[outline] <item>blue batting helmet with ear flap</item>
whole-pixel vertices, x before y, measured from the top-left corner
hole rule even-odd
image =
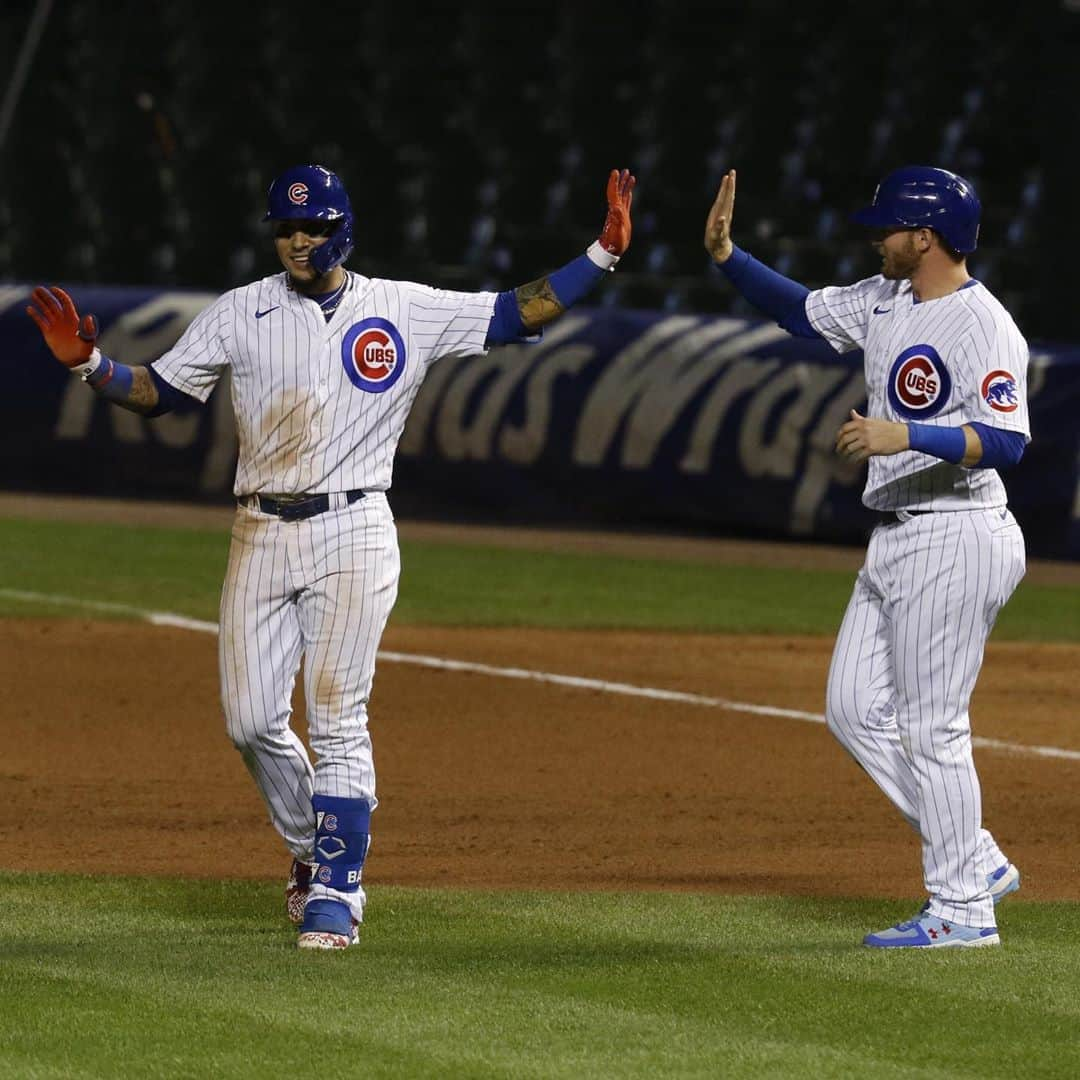
[[[938,232],[955,251],[966,254],[974,251],[977,245],[981,206],[973,186],[965,179],[944,169],[921,166],[908,166],[890,173],[878,185],[871,205],[856,211],[851,217],[856,223],[876,227],[930,228]]]
[[[311,253],[311,265],[321,274],[343,263],[351,254],[353,247],[353,217],[351,205],[343,183],[336,174],[319,165],[303,165],[288,169],[276,178],[270,186],[267,197],[267,210],[263,220],[313,220],[338,222],[328,240]]]

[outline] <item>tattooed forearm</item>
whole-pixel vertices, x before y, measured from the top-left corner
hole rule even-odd
[[[153,409],[158,403],[159,397],[157,389],[148,370],[142,366],[132,366],[133,379],[132,386],[127,399],[116,403],[134,412],[141,413],[146,413]]]
[[[520,316],[525,327],[530,330],[536,330],[549,323],[562,314],[566,310],[552,289],[549,281],[546,277],[521,286],[515,290]]]

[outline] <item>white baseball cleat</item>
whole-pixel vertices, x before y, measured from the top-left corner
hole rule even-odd
[[[301,860],[293,859],[285,891],[287,916],[292,924],[300,927],[304,918],[304,909],[308,896],[313,866]]]

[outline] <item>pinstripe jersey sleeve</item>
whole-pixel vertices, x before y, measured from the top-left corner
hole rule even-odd
[[[152,364],[154,370],[170,385],[202,402],[206,401],[230,361],[228,343],[232,335],[233,293],[226,293],[197,316],[188,327],[175,346]]]
[[[881,298],[891,293],[890,283],[880,275],[847,286],[830,286],[810,292],[805,301],[806,315],[813,328],[840,353],[865,347],[870,308]]]
[[[407,313],[406,322],[426,365],[442,357],[475,355],[486,352],[486,339],[497,295],[491,291],[470,293],[444,290],[411,282],[399,282],[403,306]]]
[[[1005,430],[1021,433],[1030,441],[1027,394],[1027,373],[1029,354],[1027,343],[1010,315],[995,297],[979,283],[965,298],[974,317],[965,357],[968,374],[965,384],[965,405],[969,420]]]

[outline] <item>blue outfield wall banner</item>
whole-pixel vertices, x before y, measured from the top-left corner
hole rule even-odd
[[[863,411],[866,402],[861,353],[839,356],[823,343],[794,339],[771,323],[728,318],[577,308],[548,330],[540,344],[500,347],[481,357],[446,358],[433,365],[416,399],[399,448],[392,499],[399,510],[550,523],[585,523],[848,541],[862,541],[874,518],[859,502],[865,471],[844,462],[833,453],[834,434],[853,408]],[[203,409],[148,421],[103,402],[52,359],[24,311],[28,286],[0,286],[0,334],[9,389],[3,435],[9,487],[26,490],[226,500],[231,489],[237,445],[226,381]],[[1080,557],[1080,347],[1033,345],[1028,384],[1033,441],[1020,465],[1004,473],[1012,507],[1023,525],[1033,556]],[[78,308],[99,315],[102,350],[125,363],[146,363],[165,351],[212,296],[206,293],[141,289],[71,287]]]

